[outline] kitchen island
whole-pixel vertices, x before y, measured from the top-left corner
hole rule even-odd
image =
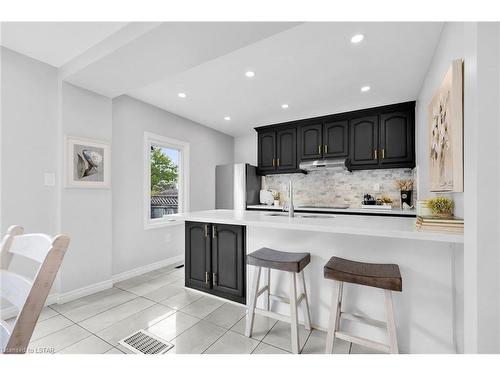
[[[311,262],[305,270],[313,327],[326,330],[333,282],[323,279],[323,266],[332,255],[359,261],[378,263],[397,263],[400,267],[403,280],[403,292],[394,294],[397,327],[401,353],[453,353],[460,350],[463,331],[463,283],[462,279],[463,235],[447,233],[421,232],[415,229],[415,219],[406,217],[382,217],[339,215],[304,215],[291,218],[287,216],[272,216],[272,212],[221,210],[210,210],[179,215],[179,220],[204,224],[205,232],[210,225],[216,236],[218,224],[244,228],[243,242],[247,254],[264,246],[284,251],[311,252]],[[345,309],[383,320],[385,316],[382,290],[346,284],[345,289]],[[352,322],[342,322],[350,325],[346,328],[357,335],[368,335],[374,339],[385,340],[385,332],[379,328],[368,327]],[[273,271],[271,282],[273,293],[286,295],[288,286],[286,275]],[[278,313],[288,314],[288,305],[274,303],[271,308]],[[251,284],[252,272],[242,272],[246,280],[245,289]]]

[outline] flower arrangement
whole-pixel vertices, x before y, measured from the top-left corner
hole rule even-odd
[[[427,207],[430,208],[433,213],[438,216],[446,217],[453,216],[454,203],[452,199],[443,197],[436,197],[427,201]]]
[[[378,200],[382,203],[380,204],[392,204],[393,202],[393,200],[389,197],[385,195],[384,195]]]
[[[396,186],[402,191],[412,191],[413,189],[413,180],[411,179],[405,179],[403,180],[397,180],[396,182]]]
[[[275,200],[280,200],[280,192],[276,191],[272,191],[272,195],[274,200],[277,201]]]

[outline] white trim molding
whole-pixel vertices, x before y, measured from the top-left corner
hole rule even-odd
[[[184,262],[184,254],[175,256],[153,263],[130,270],[112,276],[113,283],[115,283],[132,278],[133,277],[141,275],[148,272],[179,263]]]
[[[57,302],[59,304],[61,304],[78,299],[79,298],[87,296],[113,287],[113,280],[106,280],[101,282],[80,288],[67,292],[59,294]]]
[[[172,225],[172,221],[168,219],[170,215],[166,215],[162,218],[150,220],[151,215],[150,200],[151,185],[150,150],[151,144],[156,144],[168,148],[179,150],[180,155],[178,184],[179,186],[179,200],[178,213],[182,213],[189,212],[189,171],[190,143],[162,136],[147,132],[144,135],[144,210],[144,229],[152,229]]]

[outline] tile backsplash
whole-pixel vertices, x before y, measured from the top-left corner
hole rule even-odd
[[[291,174],[269,175],[262,178],[262,189],[286,192],[291,177],[293,182],[294,192],[294,205],[329,205],[343,203],[347,203],[353,208],[360,207],[364,194],[370,194],[378,199],[383,195],[389,196],[393,201],[393,207],[400,207],[400,193],[395,180],[414,178],[414,170],[406,169],[389,169],[356,171],[350,172],[346,170],[331,170],[312,171],[307,174]],[[378,192],[374,191],[374,184],[379,184],[380,188]],[[416,202],[416,191],[413,191],[413,202]]]

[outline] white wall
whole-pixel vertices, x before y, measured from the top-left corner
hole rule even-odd
[[[428,123],[428,106],[434,94],[442,82],[446,73],[450,66],[452,61],[456,59],[464,59],[464,23],[446,23],[443,28],[439,42],[418,96],[416,108],[416,150],[418,171],[417,176],[417,183],[418,199],[426,199],[437,195],[429,191],[429,146]],[[463,203],[464,193],[449,193],[450,197],[455,201],[455,214],[460,217],[463,217],[464,211]]]
[[[2,47],[1,66],[2,71],[1,90],[1,104],[2,110],[1,119],[2,135],[0,149],[1,173],[1,232],[3,236],[9,226],[15,224],[22,225],[27,232],[41,232],[54,234],[57,230],[57,212],[55,208],[57,199],[57,186],[44,186],[44,172],[57,173],[57,70],[53,67]],[[30,277],[36,272],[36,263],[18,257],[13,260],[11,269]],[[52,289],[57,291],[57,285]]]
[[[61,271],[61,292],[67,292],[94,284],[111,280],[112,234],[112,189],[103,189],[63,188],[61,195],[61,232],[70,234],[71,240],[70,248],[66,255]],[[62,131],[64,135],[75,136],[111,142],[112,138],[112,103],[110,99],[67,83],[62,83]]]
[[[498,145],[500,138],[500,108],[498,104],[500,100],[500,28],[498,23],[467,23],[465,27],[466,33],[466,48],[464,101],[465,193],[465,219],[464,294],[465,352],[500,353],[500,231],[500,219],[498,215],[500,208],[500,201],[494,198],[498,192],[500,181],[500,149]]]
[[[257,134],[254,130],[251,135],[236,137],[234,140],[234,163],[248,163],[257,166],[258,161],[257,158]]]
[[[113,142],[112,157],[113,163],[112,172],[113,194],[113,274],[118,274],[172,257],[184,254],[184,235],[183,226],[144,229],[143,207],[144,203],[143,175],[144,171],[144,131],[185,141],[190,143],[190,211],[209,209],[215,208],[215,165],[232,163],[234,159],[234,141],[231,137],[127,96],[122,96],[113,100]]]
[[[57,72],[55,68],[2,47],[2,80],[1,84],[2,96],[2,142],[1,147],[2,159],[2,225],[1,232],[4,233],[11,224],[21,224],[28,232],[37,231],[52,233],[56,232],[56,214],[54,209],[57,197],[56,187],[44,186],[44,172],[56,172],[57,168]]]

